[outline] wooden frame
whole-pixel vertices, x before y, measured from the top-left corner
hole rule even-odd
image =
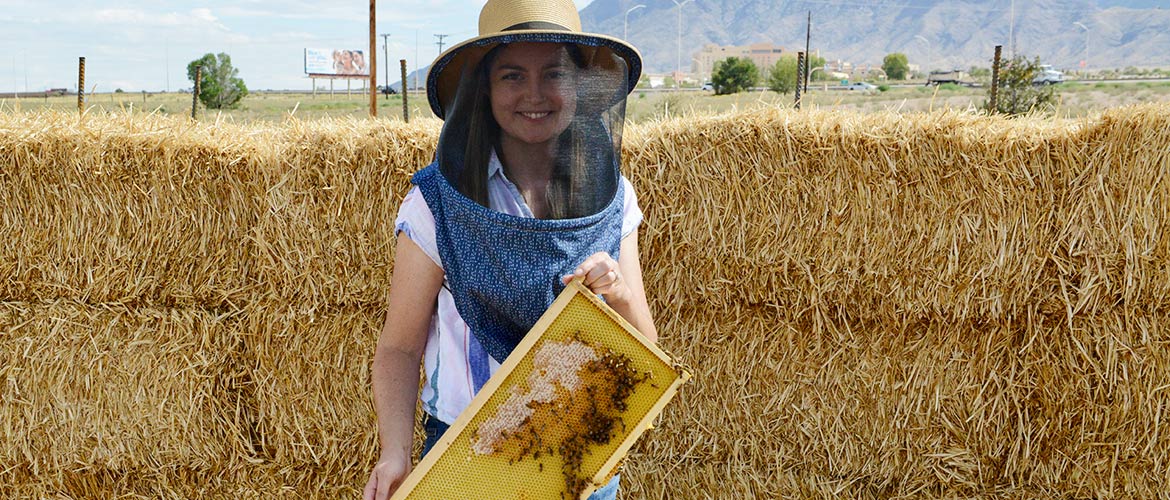
[[[669,356],[641,334],[627,321],[613,310],[582,284],[579,278],[569,284],[537,322],[498,370],[487,382],[468,406],[424,458],[417,465],[390,500],[406,500],[431,469],[440,461],[447,450],[463,432],[500,388],[525,357],[529,356],[532,350],[575,297],[582,296],[640,343],[649,353],[677,371],[678,375],[665,390],[648,412],[643,415],[594,476],[590,485],[580,494],[583,500],[611,477],[619,463],[641,435],[651,426],[653,421],[676,394],[680,386],[690,378],[690,374],[673,363]]]

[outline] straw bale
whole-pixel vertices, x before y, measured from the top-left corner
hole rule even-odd
[[[249,237],[255,248],[256,275],[261,287],[256,296],[285,302],[333,304],[339,306],[361,306],[383,302],[388,287],[394,242],[394,220],[399,204],[409,188],[409,175],[427,164],[433,152],[434,130],[424,126],[407,126],[399,122],[380,122],[374,125],[354,120],[291,122],[275,138],[283,145],[280,163],[270,170],[263,194],[263,209]]]
[[[350,119],[307,123],[292,121],[283,126],[194,125],[187,121],[152,117],[78,120],[62,114],[4,116],[0,124],[0,164],[14,165],[0,174],[5,189],[0,190],[0,297],[33,301],[77,296],[93,302],[149,303],[222,307],[272,294],[283,297],[299,294],[343,304],[382,301],[389,273],[385,269],[392,254],[393,215],[408,186],[408,174],[429,162],[435,136],[432,128],[390,123],[375,128]]]
[[[1053,313],[1091,314],[1125,305],[1165,309],[1170,290],[1170,237],[1167,232],[1170,184],[1162,178],[1170,165],[1170,114],[1164,105],[1113,111],[1098,120],[1068,121],[991,118],[949,112],[926,115],[866,114],[769,110],[661,124],[626,134],[632,178],[646,210],[645,259],[647,281],[656,285],[657,296],[693,304],[770,304],[798,313],[834,307],[886,316],[907,314],[965,319],[1020,315],[1037,303]]]
[[[258,432],[271,460],[281,464],[297,463],[325,469],[336,475],[364,470],[378,454],[378,443],[373,429],[374,415],[370,393],[370,367],[377,337],[385,311],[356,309],[333,312],[274,306],[253,308],[245,323],[246,341],[253,377]]]
[[[256,189],[255,171],[271,159],[271,152],[258,137],[262,134],[239,127],[198,127],[180,120],[147,117],[81,121],[65,115],[6,116],[0,125],[0,164],[5,165],[0,200],[0,297],[10,300],[35,301],[75,298],[96,302],[223,305],[250,295],[247,247],[225,244],[243,240],[259,209],[249,191]]]
[[[253,465],[248,468],[234,471],[212,471],[171,467],[154,470],[124,470],[97,468],[84,471],[70,471],[49,477],[31,474],[27,469],[19,468],[0,471],[0,497],[15,500],[38,500],[48,498],[66,498],[75,500],[140,499],[233,499],[244,500],[289,499],[317,499],[360,498],[362,484],[352,481],[344,482],[324,471],[310,466],[291,468],[272,465]]]
[[[646,215],[640,238],[647,290],[665,346],[697,375],[628,459],[623,484],[626,498],[1159,497],[1170,489],[1170,390],[1170,186],[1170,105],[1124,108],[1083,120],[1006,119],[951,112],[911,115],[770,110],[627,127],[624,162]],[[0,123],[0,309],[0,497],[354,497],[377,456],[367,374],[393,262],[393,216],[413,172],[429,161],[439,124],[335,120],[244,126],[153,117],[2,114]]]
[[[229,466],[252,454],[247,418],[239,404],[243,375],[234,369],[240,338],[231,315],[201,311],[151,308],[132,308],[116,304],[91,305],[63,300],[45,303],[0,302],[0,462],[4,467],[21,466],[36,476],[104,469],[154,469],[170,467],[212,468]]]
[[[1073,326],[1039,316],[1001,324],[941,321],[876,324],[854,318],[832,318],[822,322],[791,322],[773,308],[687,308],[661,323],[665,347],[689,365],[695,377],[629,459],[624,481],[632,498],[704,498],[760,498],[1019,497],[1097,496],[1119,498],[1152,498],[1166,490],[1170,450],[1164,413],[1170,405],[1170,315],[1120,315],[1075,321]]]

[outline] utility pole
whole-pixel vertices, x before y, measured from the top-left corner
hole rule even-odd
[[[383,44],[384,52],[384,59],[386,63],[384,67],[385,78],[384,85],[389,89],[389,78],[388,73],[389,69],[388,46],[388,40],[389,34],[382,34],[384,45]],[[388,91],[384,93],[386,100],[390,96]],[[403,90],[405,90],[405,81]]]
[[[439,54],[442,54],[444,42],[443,39],[450,35],[442,34],[436,34],[433,36],[438,37],[438,41],[437,44],[439,48]]]

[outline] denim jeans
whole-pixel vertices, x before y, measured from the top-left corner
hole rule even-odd
[[[430,449],[436,444],[439,439],[449,426],[439,420],[428,415],[424,417],[424,427],[426,436],[421,456],[425,456]],[[619,489],[619,475],[615,475],[606,485],[593,492],[587,500],[615,500]]]

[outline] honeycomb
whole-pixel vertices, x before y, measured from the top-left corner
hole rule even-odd
[[[583,499],[611,479],[621,459],[690,375],[676,367],[667,355],[645,339],[577,280],[568,286],[428,455],[415,468],[392,499],[448,500],[472,498],[525,499]]]

